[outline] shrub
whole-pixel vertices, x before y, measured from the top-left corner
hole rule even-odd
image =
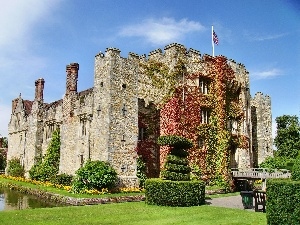
[[[300,213],[299,215],[300,209],[300,181],[293,181],[289,179],[267,179],[267,187],[266,191],[267,197],[266,207],[267,225],[292,225],[299,224],[300,218]]]
[[[285,169],[292,170],[292,167],[294,163],[295,159],[292,159],[284,157],[267,157],[264,162],[263,162],[258,166],[261,168],[267,168],[272,170],[273,169]]]
[[[20,164],[20,160],[17,158],[12,158],[12,159],[8,161],[8,165],[7,172],[9,176],[18,177],[24,177],[24,173],[25,173],[23,166]]]
[[[56,175],[51,178],[50,182],[54,184],[58,184],[66,186],[71,186],[72,184],[73,177],[74,176],[70,175],[64,173],[62,174]]]
[[[145,202],[150,205],[173,206],[194,206],[201,205],[205,203],[205,183],[202,181],[178,181],[164,180],[155,178],[153,179],[147,179],[145,183],[145,190],[146,188],[145,197],[146,197]]]
[[[298,159],[294,161],[296,162],[294,163],[291,175],[291,179],[296,181],[300,181],[300,158],[296,158]]]
[[[173,135],[170,135],[166,136],[160,136],[157,143],[160,145],[167,145],[175,148],[184,149],[188,149],[192,147],[193,147],[193,143],[190,140],[180,136]]]
[[[97,160],[98,161],[87,161],[85,165],[76,171],[76,174],[73,180],[72,185],[72,191],[75,193],[79,193],[86,189],[88,190],[92,190],[94,189],[100,191],[104,188],[110,189],[114,187],[116,183],[117,179],[117,174],[113,167],[110,166],[109,163]]]
[[[44,181],[49,181],[58,174],[59,169],[60,151],[60,135],[59,130],[57,130],[53,132],[52,138],[47,149],[46,155],[45,156],[43,160],[35,164],[29,171],[30,178],[35,180]]]
[[[183,158],[175,155],[169,155],[171,154],[167,155],[166,160],[168,160],[168,162],[181,165],[188,165],[188,160],[187,158]]]
[[[0,149],[0,170],[4,170],[6,167],[7,152],[7,150],[5,149]]]
[[[188,162],[187,158],[188,154],[187,149],[193,146],[192,142],[190,140],[180,136],[175,136],[169,135],[171,136],[162,136],[158,138],[158,144],[171,146],[172,148],[169,154],[166,158],[166,162],[165,163],[164,168],[161,172],[161,177],[162,177],[169,180],[175,180],[179,181],[180,180],[185,181],[190,180],[190,172],[191,170],[189,166],[188,167]]]

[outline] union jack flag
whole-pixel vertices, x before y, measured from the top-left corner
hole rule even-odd
[[[213,41],[217,46],[219,42],[218,43],[218,38],[215,32],[213,30]]]

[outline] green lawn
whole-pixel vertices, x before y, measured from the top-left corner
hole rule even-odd
[[[41,224],[66,225],[114,224],[127,225],[135,225],[133,224],[145,225],[149,224],[153,225],[174,224],[181,224],[225,225],[266,225],[266,214],[236,209],[232,209],[209,206],[208,205],[192,207],[167,207],[147,205],[143,202],[129,202],[127,203],[121,203],[86,206],[76,206],[49,208],[31,209],[16,211],[0,211],[0,225],[37,225]],[[95,196],[89,195],[72,194],[65,191],[54,188],[35,185],[23,182],[9,180],[4,178],[0,178],[0,183],[12,183],[18,185],[55,193],[67,196],[78,197],[111,197],[121,195],[133,195],[132,193]],[[222,197],[240,194],[238,193],[229,193],[227,194],[219,194],[206,196],[206,198]]]
[[[147,205],[143,202],[130,202],[126,203],[122,203],[87,206],[60,207],[54,208],[33,209],[17,211],[6,211],[0,212],[0,225],[38,225],[42,224],[49,225],[97,225],[101,224],[140,225],[151,225],[176,224],[181,225],[185,224],[218,225],[266,225],[266,215],[262,213],[258,213],[235,209],[231,209],[208,206],[186,207],[166,207]]]

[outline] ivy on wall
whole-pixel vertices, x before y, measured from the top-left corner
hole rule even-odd
[[[226,58],[222,56],[214,57],[207,56],[203,57],[204,71],[197,73],[188,73],[189,69],[185,59],[179,56],[177,61],[171,73],[167,65],[161,62],[150,60],[144,63],[144,72],[153,80],[153,84],[158,88],[164,87],[165,82],[170,82],[171,90],[156,107],[160,109],[160,135],[178,135],[189,139],[193,142],[194,147],[190,149],[189,160],[191,166],[199,168],[203,174],[202,178],[212,184],[217,184],[231,189],[232,181],[230,170],[230,161],[231,147],[234,146],[247,149],[249,146],[249,139],[245,136],[239,136],[237,140],[232,134],[228,127],[228,123],[233,119],[239,123],[243,120],[244,113],[242,109],[242,103],[239,97],[240,89],[237,82],[234,79],[234,72],[227,62]],[[208,94],[202,94],[197,85],[193,85],[198,78],[208,80]],[[167,146],[160,147],[160,166],[164,165],[165,159],[170,150]],[[209,123],[201,123],[201,117],[200,110],[209,110]],[[184,75],[184,80],[180,78]],[[203,146],[199,143],[203,141]]]

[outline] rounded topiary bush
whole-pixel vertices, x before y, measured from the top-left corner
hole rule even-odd
[[[294,162],[293,168],[291,174],[291,179],[296,181],[300,181],[300,158],[296,158],[298,159]]]
[[[151,204],[169,206],[193,206],[200,205],[205,203],[205,183],[202,181],[190,181],[190,175],[191,169],[188,164],[188,158],[187,160],[188,153],[187,149],[191,148],[194,144],[190,140],[180,136],[171,135],[169,136],[161,136],[158,140],[158,144],[171,147],[170,153],[167,155],[165,164],[164,168],[161,172],[161,177],[164,179],[147,179],[145,183],[145,195],[147,204]]]
[[[117,181],[117,174],[113,167],[107,162],[105,162],[97,160],[98,161],[87,161],[85,165],[76,171],[75,176],[72,183],[72,191],[75,193],[79,193],[84,190],[96,190],[100,191],[105,188],[110,189],[114,187]]]

